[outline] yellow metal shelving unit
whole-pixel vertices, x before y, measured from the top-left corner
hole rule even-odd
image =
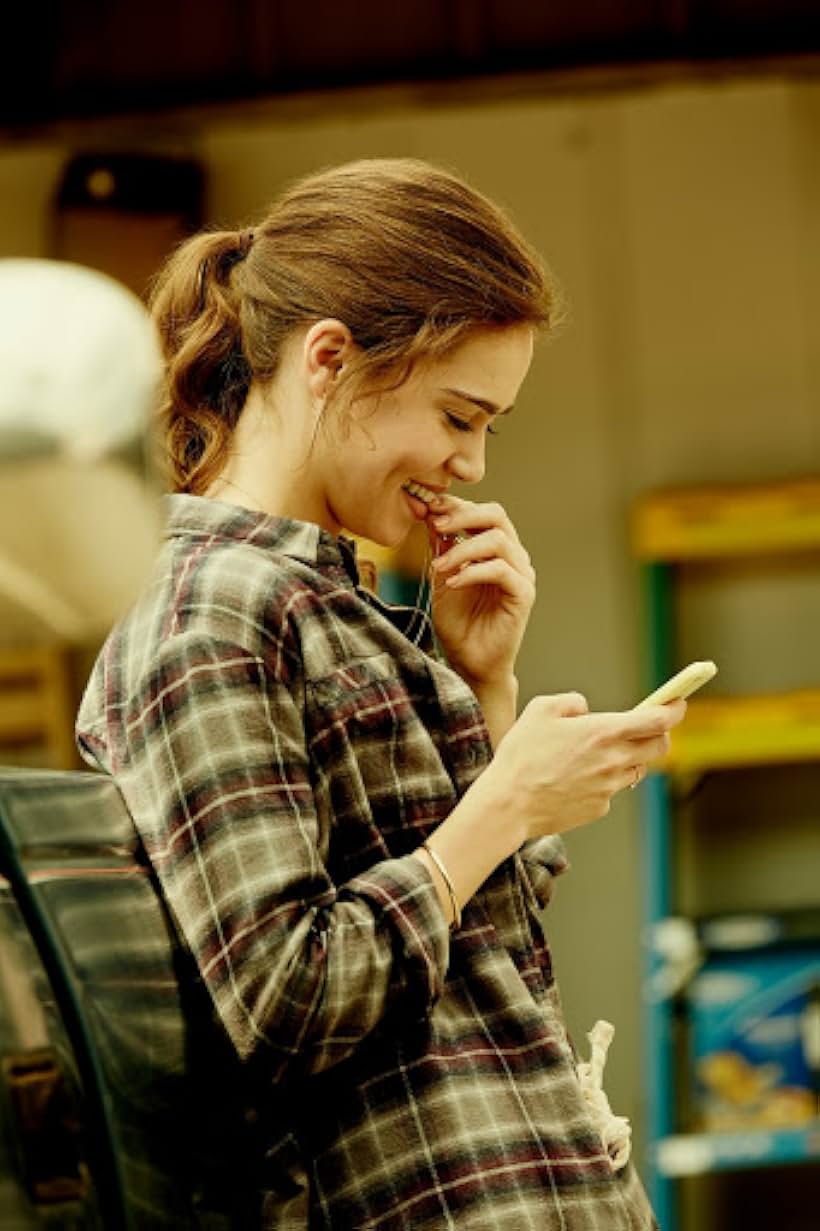
[[[637,505],[633,525],[633,543],[637,557],[644,562],[678,562],[773,552],[800,551],[820,547],[820,480],[812,478],[789,482],[748,485],[724,485],[674,488],[648,495]]]
[[[751,765],[787,763],[820,760],[820,689],[807,689],[787,693],[754,695],[742,697],[691,700],[685,723],[676,731],[667,766],[671,772],[697,772]]]
[[[648,494],[636,505],[633,526],[633,548],[641,568],[648,627],[648,688],[656,687],[679,667],[674,646],[675,587],[680,566],[692,562],[713,563],[745,557],[816,553],[820,565],[820,479],[808,478],[792,482],[669,489]],[[650,775],[643,787],[644,837],[644,918],[646,926],[645,987],[656,985],[663,960],[654,943],[663,922],[675,913],[671,887],[674,858],[674,816],[669,784],[672,777],[740,767],[820,761],[820,685],[786,693],[694,698],[685,721],[676,732],[664,771]],[[682,1175],[733,1168],[820,1160],[820,1123],[777,1133],[682,1134],[676,1117],[671,1002],[646,995],[645,1011],[646,1092],[650,1146],[649,1184],[662,1231],[674,1231],[677,1224],[676,1179]]]

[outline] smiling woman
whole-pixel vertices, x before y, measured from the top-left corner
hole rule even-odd
[[[84,755],[116,778],[230,1045],[259,1077],[258,1228],[302,1229],[646,1231],[655,1224],[621,1135],[616,1146],[587,1102],[564,1024],[540,914],[565,863],[559,833],[598,818],[649,761],[663,754],[684,704],[592,716],[578,694],[536,699],[516,720],[516,658],[535,594],[535,571],[505,509],[453,495],[452,482],[475,483],[484,473],[486,435],[514,403],[531,361],[535,332],[554,323],[557,296],[537,257],[499,209],[455,176],[417,161],[376,160],[329,170],[293,186],[254,230],[203,233],[184,244],[159,277],[152,304],[166,354],[163,412],[171,482],[165,545],[145,594],[111,634],[89,683],[77,727]],[[422,524],[432,550],[432,627],[406,608],[386,604],[362,585],[348,531],[391,547]]]
[[[530,366],[534,331],[528,323],[497,328],[477,327],[441,357],[417,361],[409,375],[397,387],[369,390],[360,387],[356,397],[336,391],[337,371],[357,362],[361,351],[346,324],[333,317],[295,331],[284,347],[276,372],[267,385],[252,385],[232,437],[230,455],[204,493],[212,498],[227,499],[276,515],[286,515],[314,523],[336,535],[343,528],[387,547],[404,540],[415,518],[426,518],[430,498],[445,493],[454,481],[473,484],[483,477],[485,440],[498,406],[512,402]],[[459,397],[447,389],[455,382],[477,392]]]

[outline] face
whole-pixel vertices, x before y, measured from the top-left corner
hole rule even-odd
[[[476,331],[444,359],[419,366],[399,389],[357,402],[350,414],[351,422],[343,428],[322,433],[317,460],[322,476],[323,526],[335,533],[342,528],[385,546],[397,546],[426,511],[424,504],[407,489],[408,484],[428,493],[447,490],[453,482],[476,483],[484,476],[486,440],[497,419],[511,410],[532,360],[533,332],[529,326],[513,326],[500,329]]]

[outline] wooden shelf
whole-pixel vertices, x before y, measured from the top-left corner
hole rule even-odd
[[[820,760],[820,688],[784,693],[725,698],[693,699],[689,704],[687,716],[673,734],[671,751],[662,768],[675,772],[701,772],[711,769]]]
[[[66,646],[53,645],[38,647],[5,648],[0,651],[0,761],[6,748],[15,755],[22,746],[36,745],[41,748],[50,767],[68,769],[77,768],[78,758],[73,735],[74,720],[78,699],[73,692],[68,661],[69,651]]]
[[[636,505],[632,530],[635,555],[642,561],[671,562],[742,555],[805,551],[820,547],[820,479],[809,478],[783,483],[672,488],[648,494]]]

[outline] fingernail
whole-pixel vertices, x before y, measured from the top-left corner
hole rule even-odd
[[[445,515],[434,517],[433,524],[436,529],[444,529],[450,522],[450,518]]]

